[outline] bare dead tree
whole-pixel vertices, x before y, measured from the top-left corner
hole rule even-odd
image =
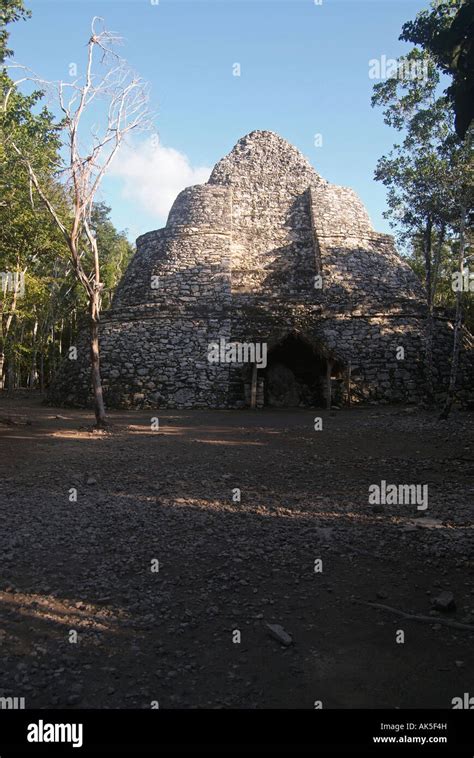
[[[51,94],[62,115],[60,126],[65,161],[59,172],[71,198],[72,210],[67,219],[55,204],[53,195],[42,182],[31,158],[12,141],[13,148],[26,166],[31,186],[35,189],[63,236],[68,247],[75,275],[87,294],[90,329],[91,376],[97,427],[103,427],[106,423],[100,368],[99,329],[102,285],[100,273],[100,254],[91,221],[94,200],[102,180],[126,135],[133,130],[149,128],[150,120],[148,105],[148,88],[145,82],[132,71],[126,61],[115,52],[120,39],[115,33],[97,27],[104,21],[94,16],[91,27],[92,32],[87,45],[87,57],[84,75],[71,82],[48,82],[28,72],[20,81],[30,81]],[[87,127],[94,118],[96,125]]]

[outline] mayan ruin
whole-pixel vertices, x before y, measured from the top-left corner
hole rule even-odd
[[[375,232],[362,202],[351,189],[331,184],[321,178],[299,151],[275,133],[257,130],[239,140],[230,153],[215,165],[208,183],[187,188],[177,196],[164,228],[143,235],[137,239],[137,251],[116,292],[112,308],[101,316],[101,368],[105,400],[110,408],[170,408],[318,407],[327,405],[329,393],[335,404],[369,402],[393,403],[422,401],[425,388],[424,345],[426,306],[422,286],[412,269],[397,253],[392,236]],[[87,343],[79,341],[79,361],[66,361],[51,394],[57,401],[87,406],[90,390]],[[453,327],[441,309],[435,314],[434,373],[440,397],[448,380]],[[210,345],[265,345],[268,349],[266,365],[257,368],[252,360],[239,363],[223,350],[219,361],[209,360]],[[471,366],[472,354],[465,351],[461,361],[460,396],[467,396],[468,380],[464,365]]]

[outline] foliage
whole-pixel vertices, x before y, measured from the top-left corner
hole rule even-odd
[[[415,19],[404,24],[400,39],[419,45],[432,56],[441,71],[452,77],[452,83],[446,91],[455,112],[455,125],[458,136],[464,139],[474,116],[474,0],[443,0],[437,2],[429,9],[421,12]]]
[[[32,12],[26,9],[22,0],[1,0],[0,9],[0,63],[3,63],[7,57],[11,56],[13,51],[7,47],[9,33],[8,35],[7,25],[18,20],[28,18]]]

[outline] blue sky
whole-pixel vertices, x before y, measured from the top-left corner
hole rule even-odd
[[[372,109],[369,103],[374,82],[368,76],[370,58],[397,57],[409,48],[398,40],[402,24],[427,5],[429,0],[322,0],[321,6],[310,0],[159,0],[159,4],[143,0],[25,0],[33,12],[32,19],[12,25],[10,42],[15,52],[15,60],[30,67],[47,79],[68,79],[69,63],[77,63],[80,72],[93,15],[103,16],[108,27],[125,37],[121,53],[149,84],[160,145],[152,147],[150,135],[138,137],[117,158],[110,176],[104,181],[100,198],[112,206],[112,219],[119,228],[127,228],[131,238],[164,224],[171,199],[182,187],[205,180],[211,167],[246,133],[259,128],[277,132],[299,148],[324,179],[354,188],[366,205],[377,231],[391,231],[382,216],[385,205],[385,188],[372,179],[376,161],[399,138],[395,131],[384,125],[380,109]],[[315,134],[322,134],[322,147],[314,146]],[[235,62],[240,64],[240,76],[233,76]]]

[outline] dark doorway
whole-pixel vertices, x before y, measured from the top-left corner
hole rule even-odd
[[[326,358],[305,341],[296,335],[290,335],[268,352],[267,366],[264,372],[265,405],[275,407],[308,407],[325,405],[325,385],[327,365]]]

